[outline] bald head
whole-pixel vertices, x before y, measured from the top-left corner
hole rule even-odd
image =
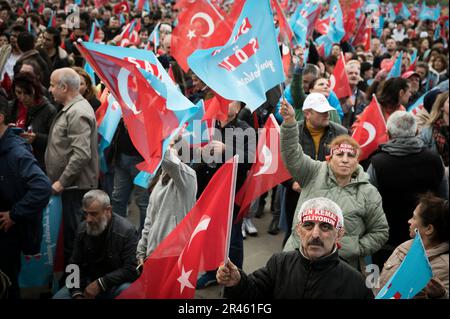
[[[72,99],[79,94],[80,80],[79,76],[73,69],[69,68],[62,68],[54,71],[51,76],[50,81],[50,86],[49,91],[53,94],[54,100],[58,103],[64,104]]]

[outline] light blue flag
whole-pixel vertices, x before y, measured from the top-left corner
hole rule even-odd
[[[433,8],[429,7],[424,3],[423,2],[419,15],[419,20],[423,20],[421,21],[428,20],[437,21],[439,18],[441,9],[439,4],[435,7]]]
[[[411,16],[411,14],[405,3],[402,3],[402,5],[398,15],[402,18],[407,19]]]
[[[154,28],[150,35],[148,40],[153,42],[154,44],[154,49],[156,52],[156,48],[160,45],[160,39],[159,30],[160,22],[158,22],[156,26]]]
[[[364,4],[364,12],[379,12],[380,10],[380,1],[378,0],[366,0]]]
[[[266,91],[283,82],[285,78],[280,51],[277,41],[272,12],[269,0],[247,0],[237,21],[230,39],[224,46],[196,51],[188,57],[188,64],[195,74],[207,85],[220,95],[227,99],[245,102],[252,112],[266,101]]]
[[[179,125],[166,140],[163,141],[162,148],[163,153],[167,148],[171,140],[179,133],[181,128],[191,121],[200,110],[200,104],[195,105],[184,96],[165,70],[156,57],[151,51],[127,48],[99,44],[87,42],[83,42],[83,46],[87,49],[113,57],[117,59],[122,59],[132,63],[138,67],[138,69],[156,92],[165,99],[167,109],[173,111],[177,118]],[[147,188],[148,182],[152,175],[142,171],[135,179],[135,184]],[[109,83],[118,82],[117,78],[112,79],[108,79]],[[124,87],[122,83],[118,88],[119,92]],[[105,76],[116,76],[106,72]]]
[[[94,86],[96,85],[96,80],[95,73],[93,69],[87,61],[85,63],[84,69],[88,74],[89,75]],[[89,38],[89,42],[94,42],[95,32],[97,25],[96,27],[96,22],[93,22],[92,25],[90,34]]]
[[[400,77],[401,75],[401,66],[402,64],[403,50],[398,56],[395,62],[387,76],[387,80],[394,77]]]
[[[417,57],[417,49],[415,48],[413,48],[413,52],[410,57],[410,62],[411,64],[414,63]]]
[[[438,24],[435,30],[433,38],[434,41],[438,40],[440,38],[441,28],[440,24]]]
[[[183,138],[191,147],[204,145],[210,141],[209,129],[206,121],[201,121],[205,113],[204,103],[203,99],[197,103],[200,109],[184,129],[182,136]]]
[[[408,107],[407,111],[410,112],[416,113],[422,105],[423,108],[424,98],[429,92],[439,88],[436,87],[431,90],[426,92],[416,100],[416,102],[409,107]]]
[[[83,42],[83,45],[89,50],[95,51],[129,61],[133,63],[140,68],[148,71],[155,75],[156,77],[161,78],[163,82],[167,83],[169,82],[176,86],[175,84],[152,51],[137,49],[114,46],[94,43],[92,42]]]
[[[382,34],[384,23],[385,21],[383,16],[381,16],[383,15],[379,16],[379,26],[377,30],[376,29],[377,37],[379,37],[380,38]]]
[[[343,23],[343,16],[341,8],[338,0],[332,0],[330,3],[330,8],[328,12],[324,18],[329,17],[330,19],[329,28],[327,33],[317,38],[316,42],[319,46],[322,45],[324,46],[324,52],[325,56],[329,56],[331,53],[332,47],[334,43],[339,43],[345,34]]]
[[[432,270],[428,259],[419,233],[416,230],[416,235],[408,253],[398,269],[374,299],[411,299],[425,287],[432,277]]]
[[[21,271],[19,275],[19,286],[22,288],[26,288],[47,286],[52,282],[53,277],[56,249],[59,234],[62,218],[62,207],[61,196],[51,196],[49,203],[43,212],[43,216],[42,220],[43,230],[40,253],[34,256],[22,256],[21,267]]]
[[[298,5],[296,10],[289,20],[290,27],[294,33],[297,44],[303,48],[305,48],[307,39],[309,22],[307,17],[311,15],[315,11],[317,10],[319,6],[318,4],[314,4],[308,1],[305,1]]]
[[[339,0],[331,0],[330,5],[329,13],[330,21],[330,28],[328,34],[329,38],[331,39],[333,43],[339,43],[345,34],[345,31],[343,23],[343,15]]]
[[[119,22],[121,26],[125,24],[126,22],[125,18],[122,12],[121,12],[119,16]]]
[[[98,128],[98,132],[101,138],[100,139],[98,147],[100,166],[101,171],[105,173],[109,170],[108,169],[104,152],[109,147],[111,143],[121,118],[122,114],[121,108],[117,102],[110,93],[107,98],[108,106],[105,114]]]
[[[397,16],[396,14],[392,3],[389,3],[387,7],[386,20],[392,22],[397,18]]]

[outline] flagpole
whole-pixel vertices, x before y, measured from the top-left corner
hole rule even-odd
[[[237,168],[239,160],[239,156],[237,153],[233,158],[233,164],[232,183],[230,191],[230,199],[231,199],[229,203],[229,215],[227,231],[227,238],[224,257],[224,263],[227,263],[229,258],[229,252],[231,236],[231,231],[233,219],[233,215],[235,196],[236,180],[237,172]]]
[[[227,237],[224,258],[224,264],[228,263],[229,259],[229,252],[231,237],[231,231],[233,219],[233,215],[235,196],[236,180],[237,172],[237,168],[239,160],[239,156],[237,153],[233,158],[232,184],[230,190],[230,196],[229,209],[228,211],[229,215],[227,227]],[[222,286],[220,293],[220,296],[223,297],[225,292],[225,286]]]
[[[212,3],[208,0],[207,2],[213,9],[220,18],[222,20],[224,20],[224,18]]]
[[[387,128],[386,119],[385,121],[384,115],[381,109],[381,107],[377,99],[376,94],[373,94],[373,98],[375,99],[377,105],[377,109],[378,109],[380,113],[386,128]]]

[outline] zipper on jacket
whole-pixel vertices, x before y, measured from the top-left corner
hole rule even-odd
[[[312,269],[310,261],[307,266],[307,270],[308,270],[303,291],[302,298],[300,299],[304,299],[305,297],[305,296],[307,289]]]

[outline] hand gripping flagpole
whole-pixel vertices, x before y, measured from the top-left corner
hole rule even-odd
[[[230,189],[230,197],[228,214],[229,214],[227,229],[227,237],[224,258],[224,264],[228,263],[229,261],[229,253],[231,237],[231,231],[233,219],[233,214],[235,198],[236,179],[237,173],[237,169],[239,161],[239,156],[237,153],[233,158],[233,166],[232,181],[232,185]],[[222,286],[220,295],[224,297],[224,292],[225,286]]]

